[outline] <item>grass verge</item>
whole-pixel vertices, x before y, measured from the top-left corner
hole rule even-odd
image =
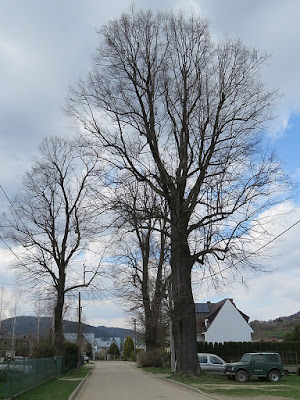
[[[172,375],[172,373],[171,368],[167,367],[166,368],[158,367],[141,367],[144,371],[149,372],[155,374],[167,374]]]
[[[67,400],[71,394],[80,383],[82,380],[88,373],[92,367],[92,365],[86,365],[82,368],[80,373],[76,370],[63,375],[57,378],[55,378],[37,387],[15,397],[14,399],[21,400],[53,400],[55,397],[55,400]],[[78,380],[71,380],[76,379]]]
[[[222,394],[234,399],[235,396],[256,397],[261,396],[284,397],[294,399],[300,399],[300,376],[294,375],[284,376],[279,383],[266,382],[259,382],[256,378],[250,379],[246,384],[240,384],[233,380],[228,380],[225,376],[209,374],[205,374],[199,377],[189,376],[183,376],[171,375],[169,378],[196,388],[207,394]]]

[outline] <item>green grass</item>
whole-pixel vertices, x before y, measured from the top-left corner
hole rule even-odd
[[[171,368],[169,367],[164,368],[160,367],[142,367],[143,370],[147,372],[149,372],[155,374],[172,374]]]
[[[263,382],[259,382],[256,378],[250,379],[247,383],[243,384],[238,383],[234,380],[229,380],[224,376],[208,374],[199,377],[187,376],[182,376],[171,375],[169,378],[196,388],[207,394],[222,394],[234,398],[234,396],[260,396],[265,395],[277,397],[285,397],[293,399],[300,399],[300,376],[294,375],[284,376],[279,383]]]
[[[40,386],[18,396],[14,399],[21,400],[53,400],[54,397],[57,400],[67,400],[70,395],[80,383],[82,380],[73,381],[70,379],[75,378],[84,378],[91,369],[92,365],[87,365],[81,369],[80,374],[77,370],[69,373],[65,374],[58,378],[53,379],[41,385]]]

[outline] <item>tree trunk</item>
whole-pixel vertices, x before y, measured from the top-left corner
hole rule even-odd
[[[175,344],[176,372],[179,373],[194,374],[199,373],[199,364],[197,358],[196,324],[194,298],[193,300],[191,281],[191,272],[192,264],[187,238],[180,234],[183,230],[172,228],[171,249],[172,286],[173,308],[172,316],[173,328],[173,335]]]
[[[54,343],[56,351],[56,355],[63,355],[64,351],[64,342],[63,323],[63,319],[64,295],[64,291],[60,289],[62,288],[57,288],[57,300],[56,305],[54,311]]]
[[[160,343],[159,342],[159,320],[158,322],[159,317],[159,313],[151,311],[146,315],[145,322],[145,339],[146,351],[150,351],[159,347]]]

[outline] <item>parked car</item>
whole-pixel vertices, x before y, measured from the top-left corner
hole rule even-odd
[[[277,382],[281,379],[283,372],[282,362],[279,353],[245,353],[239,362],[227,364],[225,368],[225,373],[228,378],[236,379],[239,383],[246,383],[251,376],[260,378],[258,380],[268,380],[272,382]]]
[[[86,355],[83,356],[84,361],[88,363],[89,361],[89,357]]]
[[[225,367],[227,363],[221,358],[218,356],[214,354],[206,353],[197,353],[198,357],[198,359],[201,369],[206,372],[217,373],[224,374]]]

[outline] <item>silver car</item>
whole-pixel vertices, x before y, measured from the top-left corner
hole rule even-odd
[[[225,367],[227,363],[221,358],[218,356],[214,354],[206,353],[197,353],[200,366],[203,371],[208,372],[215,373],[224,374]]]

